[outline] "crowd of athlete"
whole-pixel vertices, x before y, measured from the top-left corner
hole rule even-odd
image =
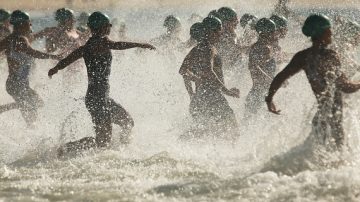
[[[337,148],[341,149],[344,144],[345,135],[342,126],[342,94],[355,92],[360,89],[360,83],[350,82],[341,63],[347,64],[346,59],[342,59],[339,46],[332,48],[332,25],[329,18],[320,14],[312,14],[303,22],[302,33],[311,38],[312,46],[295,54],[291,60],[282,50],[278,42],[286,37],[288,29],[288,19],[280,14],[275,14],[268,18],[259,18],[250,14],[245,14],[239,19],[236,11],[228,7],[222,7],[209,13],[204,19],[194,14],[191,18],[190,39],[183,43],[180,36],[182,26],[179,19],[172,15],[165,18],[164,26],[167,32],[149,42],[162,50],[182,49],[188,52],[179,70],[190,98],[189,110],[194,124],[193,135],[197,137],[212,134],[219,137],[235,139],[239,134],[236,117],[225,96],[240,98],[240,91],[236,88],[229,88],[224,79],[224,71],[231,71],[242,62],[244,57],[248,57],[248,67],[252,81],[252,87],[246,98],[244,120],[253,118],[266,103],[270,112],[280,114],[273,102],[273,97],[280,87],[293,75],[304,70],[318,104],[318,111],[313,121],[313,125],[328,133],[323,135]],[[79,18],[78,27],[75,27],[76,21],[73,11],[63,7],[55,12],[55,19],[58,23],[57,26],[47,28],[32,34],[30,17],[26,12],[18,10],[11,12],[0,9],[0,52],[7,57],[9,73],[5,89],[15,102],[0,106],[0,112],[18,108],[29,127],[36,122],[38,108],[44,104],[38,94],[30,87],[29,76],[34,58],[60,60],[48,73],[50,78],[65,68],[76,68],[75,61],[83,58],[87,69],[88,87],[85,99],[85,104],[91,116],[95,131],[95,137],[87,137],[61,146],[58,151],[59,155],[100,147],[107,147],[112,139],[112,123],[120,125],[126,135],[130,134],[135,122],[128,112],[119,104],[109,97],[112,55],[111,50],[123,50],[133,48],[155,49],[152,44],[115,41],[109,38],[113,24],[118,24],[117,19],[112,20],[103,12],[82,13]],[[348,44],[354,47],[360,43],[360,27],[356,22],[346,21],[346,31],[352,34]],[[44,38],[46,53],[32,49],[31,42]],[[124,39],[126,27],[123,22],[118,32],[120,39]],[[278,64],[290,61],[282,71],[276,75]],[[238,37],[238,23],[243,31],[242,37]]]

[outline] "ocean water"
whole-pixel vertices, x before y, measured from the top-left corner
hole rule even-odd
[[[235,143],[214,139],[204,139],[184,141],[179,140],[179,136],[188,131],[191,119],[188,110],[189,99],[178,71],[186,52],[177,51],[171,52],[126,50],[128,51],[113,51],[113,59],[110,95],[130,112],[135,121],[131,144],[125,146],[119,144],[120,129],[114,126],[113,143],[110,149],[90,151],[76,157],[65,159],[56,159],[56,148],[65,141],[78,139],[82,137],[94,135],[90,117],[81,98],[85,95],[87,85],[85,68],[82,61],[76,64],[77,72],[69,79],[69,72],[61,71],[50,80],[47,76],[47,71],[55,65],[55,61],[37,60],[31,76],[31,85],[40,95],[46,104],[39,112],[39,120],[34,129],[28,129],[19,112],[15,110],[0,114],[0,200],[5,201],[275,201],[360,201],[359,141],[360,142],[359,104],[360,92],[346,96],[346,105],[344,111],[344,125],[351,150],[343,153],[327,153],[324,149],[305,140],[310,135],[312,118],[316,110],[314,97],[303,73],[294,76],[286,88],[281,88],[275,98],[275,102],[282,111],[280,116],[269,114],[264,106],[257,117],[247,124],[241,122],[244,109],[244,100],[251,86],[251,82],[245,61],[233,72],[226,72],[225,78],[228,87],[239,87],[242,96],[238,99],[228,97],[228,101],[235,112],[240,125],[241,135]],[[138,40],[148,40],[164,31],[161,26],[163,17],[173,12],[184,18],[193,11],[189,10],[119,11],[119,15],[129,24],[129,37]],[[293,22],[289,35],[281,44],[285,51],[294,53],[310,45],[310,41],[300,34],[300,24]],[[7,63],[3,59],[0,63],[0,105],[12,102],[11,97],[5,92],[5,83],[7,75]],[[40,30],[39,24],[52,25],[52,20],[39,20],[43,17],[41,13],[34,13],[34,30]],[[183,40],[187,39],[188,35],[186,31],[189,24],[184,20]],[[260,16],[270,13],[270,10],[253,11]],[[346,12],[352,19],[357,19],[353,12]],[[112,16],[117,16],[117,11],[109,10]],[[42,46],[41,42],[34,45],[39,48]],[[198,13],[205,15],[205,8]],[[344,11],[332,10],[333,12],[344,13]],[[306,9],[298,13],[309,13]]]

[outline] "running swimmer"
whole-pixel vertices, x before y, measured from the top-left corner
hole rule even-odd
[[[203,20],[204,33],[195,38],[200,39],[199,43],[195,46],[185,58],[179,72],[184,78],[184,80],[190,80],[194,82],[196,87],[195,92],[189,91],[191,97],[190,108],[190,112],[197,127],[201,135],[212,133],[218,136],[227,136],[229,131],[237,131],[238,126],[235,115],[223,94],[234,97],[239,98],[239,90],[235,88],[229,89],[225,86],[223,76],[221,59],[214,45],[220,40],[222,29],[222,23],[217,17],[208,17]],[[234,139],[234,134],[230,137]]]
[[[287,54],[284,53],[281,48],[279,44],[279,42],[280,40],[285,38],[287,34],[288,30],[288,26],[287,19],[281,16],[275,15],[273,15],[269,18],[275,23],[276,27],[276,36],[274,41],[273,48],[274,54],[277,61],[277,64],[280,64],[287,59]]]
[[[80,14],[78,18],[78,23],[77,30],[82,33],[90,34],[90,32],[87,25],[88,20],[89,16],[89,13],[85,12],[84,12],[80,13]]]
[[[198,80],[198,77],[195,75],[197,71],[193,68],[196,66],[190,66],[194,64],[189,64],[189,61],[193,59],[189,58],[189,57],[193,57],[191,56],[185,58],[183,63],[180,69],[180,73],[183,77],[184,83],[187,91],[190,97],[190,101],[194,94],[192,83]],[[199,44],[202,40],[204,35],[205,29],[203,25],[203,23],[196,23],[190,27],[190,34],[191,40],[195,41],[193,43]]]
[[[180,35],[182,30],[182,26],[179,18],[176,17],[172,15],[168,15],[164,21],[163,25],[166,29],[166,33],[162,35],[157,38],[151,40],[151,43],[155,44],[157,46],[162,46],[168,49],[172,50],[173,48],[177,48],[181,47],[182,42],[180,38]]]
[[[37,109],[42,106],[43,102],[36,92],[29,86],[29,73],[33,63],[34,58],[43,59],[59,59],[58,56],[48,54],[32,49],[26,37],[31,33],[31,24],[29,15],[23,11],[17,10],[11,14],[10,21],[14,29],[13,33],[0,42],[0,51],[5,50],[5,55],[6,55],[9,68],[9,74],[6,83],[6,90],[12,97],[15,101],[15,103],[11,103],[6,105],[0,106],[0,112],[2,112],[13,109],[19,109],[28,126],[31,127],[35,122],[37,118]]]
[[[83,57],[87,68],[88,78],[88,89],[85,98],[85,103],[87,108],[91,115],[94,126],[96,137],[86,137],[74,142],[70,142],[59,148],[58,155],[61,156],[70,152],[75,152],[97,147],[105,147],[109,145],[112,137],[112,122],[122,127],[123,131],[126,136],[130,133],[134,125],[133,119],[124,108],[109,97],[109,92],[110,88],[109,83],[109,78],[111,71],[111,67],[112,57],[111,50],[123,50],[137,47],[149,49],[155,49],[152,45],[139,43],[121,42],[116,42],[109,40],[108,35],[110,34],[111,26],[108,16],[100,12],[95,12],[90,15],[88,23],[92,36],[85,45],[80,47],[77,49],[67,57],[59,62],[54,68],[50,69],[48,75],[52,76],[72,63]]]
[[[44,38],[46,39],[46,48],[47,52],[51,53],[57,51],[60,53],[67,55],[80,46],[85,42],[87,38],[85,34],[83,34],[77,30],[76,31],[75,24],[75,17],[72,10],[65,8],[61,8],[56,11],[55,15],[55,19],[58,23],[58,27],[52,27],[46,28],[38,33],[34,34],[34,40]]]
[[[245,108],[246,110],[245,114],[245,118],[249,118],[251,115],[256,114],[262,105],[264,97],[266,94],[267,89],[268,89],[273,78],[275,77],[276,65],[275,57],[273,53],[273,44],[275,40],[276,34],[276,27],[275,23],[271,20],[266,18],[262,18],[257,22],[256,26],[256,30],[258,33],[258,41],[251,46],[249,54],[249,69],[253,83],[250,91],[246,98]]]
[[[231,8],[227,7],[223,7],[219,9],[218,8],[217,14],[223,25],[223,31],[220,39],[216,46],[219,54],[222,59],[224,65],[223,66],[228,69],[233,69],[235,65],[240,63],[241,61],[241,49],[237,41],[237,37],[236,30],[238,23],[239,25],[239,20],[236,11]]]
[[[245,51],[247,54],[250,47],[256,40],[256,24],[258,20],[258,19],[256,16],[246,13],[240,19],[239,23],[240,25],[243,29],[243,33],[241,37],[240,39],[239,37],[239,42],[241,46]]]
[[[318,110],[312,122],[316,142],[326,146],[330,149],[341,149],[345,143],[345,137],[342,124],[342,93],[352,93],[360,90],[360,83],[351,83],[341,71],[341,64],[337,53],[327,47],[332,41],[331,23],[326,16],[314,14],[308,17],[305,22],[302,31],[305,36],[311,37],[312,43],[311,47],[297,53],[290,62],[274,79],[271,84],[266,101],[269,111],[278,115],[281,110],[277,110],[273,102],[273,97],[282,84],[289,78],[302,70],[304,70],[318,103]],[[310,136],[308,138],[315,138]]]

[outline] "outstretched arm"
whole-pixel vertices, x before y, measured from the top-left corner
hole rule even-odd
[[[134,48],[138,47],[139,48],[145,48],[153,50],[156,49],[155,47],[149,44],[145,43],[141,43],[125,42],[116,42],[109,40],[108,41],[108,46],[110,49],[117,50],[122,50]]]
[[[273,97],[277,91],[287,79],[297,73],[302,69],[303,65],[304,58],[298,53],[293,58],[290,62],[280,73],[276,75],[271,84],[269,90],[268,95],[265,99],[266,102],[268,106],[269,111],[275,113],[275,114],[279,114],[280,110],[276,110],[276,108],[273,102]]]
[[[20,37],[16,44],[16,47],[15,47],[17,51],[22,52],[35,58],[42,59],[60,59],[59,56],[49,54],[41,52],[36,50],[31,47],[28,41],[25,37]]]
[[[83,55],[84,49],[82,45],[81,47],[77,49],[70,54],[65,58],[58,62],[58,64],[53,68],[49,70],[48,75],[50,78],[60,70],[64,69],[66,67],[82,57],[83,57]]]

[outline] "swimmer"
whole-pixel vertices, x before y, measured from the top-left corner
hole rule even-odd
[[[313,92],[317,100],[318,106],[318,110],[312,122],[313,127],[316,131],[315,138],[320,144],[329,146],[328,148],[342,149],[345,143],[345,137],[343,128],[342,117],[343,108],[342,104],[343,100],[342,93],[354,93],[360,89],[360,83],[354,83],[348,80],[341,70],[341,64],[338,55],[335,51],[326,47],[332,43],[331,35],[332,37],[331,24],[328,18],[323,15],[315,14],[309,16],[306,20],[303,26],[302,31],[305,36],[310,37],[312,41],[312,46],[295,54],[288,65],[277,75],[272,82],[266,98],[265,98],[269,111],[276,114],[280,113],[273,102],[273,98],[276,92],[287,79],[301,71],[304,70]]]
[[[84,12],[80,13],[80,14],[78,18],[78,23],[77,30],[82,33],[90,34],[90,32],[87,25],[88,20],[89,16],[89,13],[85,12]]]
[[[157,46],[163,46],[163,47],[172,49],[181,47],[182,43],[180,36],[182,29],[182,25],[179,18],[176,17],[172,15],[168,15],[164,21],[163,25],[166,29],[166,33],[156,38],[151,40],[151,43],[156,45]]]
[[[276,27],[276,36],[274,41],[273,48],[274,54],[278,65],[282,63],[288,58],[286,53],[283,52],[279,44],[279,42],[280,40],[285,38],[287,34],[288,30],[288,24],[287,19],[282,16],[274,15],[273,15],[269,18],[275,23]]]
[[[223,31],[221,37],[219,41],[216,45],[218,52],[221,57],[223,62],[223,66],[227,69],[233,69],[235,65],[240,63],[241,61],[241,49],[237,41],[237,37],[236,30],[237,26],[239,23],[238,15],[237,15],[236,11],[231,8],[227,7],[223,7],[219,9],[218,8],[217,14],[222,22],[223,26]]]
[[[256,34],[257,36],[256,29],[256,24],[258,20],[259,19],[255,16],[251,14],[246,13],[241,17],[239,21],[240,27],[244,28],[243,29],[243,33],[241,37],[239,39],[239,43],[244,50],[244,53],[248,53],[249,50],[251,45],[256,42]]]
[[[55,67],[49,70],[48,74],[50,78],[55,74],[80,58],[84,58],[88,74],[88,89],[85,98],[85,103],[87,108],[90,113],[94,126],[96,137],[86,137],[77,141],[68,143],[59,148],[58,155],[61,156],[67,153],[86,150],[92,148],[99,147],[107,147],[111,141],[112,135],[112,122],[118,125],[122,128],[125,135],[129,135],[134,125],[134,121],[129,114],[124,108],[109,97],[109,92],[110,88],[109,83],[109,78],[111,71],[111,67],[112,57],[111,50],[123,50],[137,47],[149,49],[155,49],[152,45],[140,43],[120,42],[114,42],[108,38],[112,26],[108,16],[100,12],[95,12],[90,15],[88,22],[88,25],[91,31],[92,35],[85,45],[81,46],[64,59],[59,62]]]
[[[251,115],[256,114],[261,107],[263,103],[263,99],[266,94],[266,92],[269,87],[271,82],[275,76],[276,64],[275,57],[273,53],[273,44],[275,40],[276,36],[276,27],[275,23],[271,20],[266,18],[262,18],[257,22],[256,26],[256,30],[258,33],[258,41],[251,46],[249,54],[249,69],[253,84],[251,89],[249,93],[246,98],[245,108],[246,110],[245,114],[245,118],[249,118]]]
[[[57,51],[67,56],[69,54],[74,50],[82,45],[85,41],[87,37],[75,28],[75,17],[72,10],[65,8],[60,8],[55,13],[55,19],[58,23],[58,27],[49,27],[33,35],[34,39],[38,39],[45,38],[46,40],[46,51],[50,53]]]
[[[11,14],[10,20],[10,24],[13,25],[13,33],[8,36],[0,42],[0,51],[5,51],[9,68],[9,74],[6,83],[6,90],[12,97],[15,101],[15,103],[11,103],[0,107],[0,112],[2,112],[13,109],[19,109],[29,128],[32,127],[37,118],[37,109],[42,106],[43,102],[37,93],[30,87],[29,80],[29,72],[32,67],[34,58],[43,59],[53,59],[57,60],[61,57],[40,52],[31,48],[27,38],[26,38],[31,32],[31,24],[29,15],[23,11],[17,10]]]
[[[237,130],[238,127],[235,115],[224,96],[224,94],[232,97],[239,98],[239,90],[235,88],[229,89],[225,86],[223,77],[221,57],[219,55],[216,50],[215,45],[220,39],[222,31],[222,21],[215,17],[208,17],[203,20],[202,24],[204,28],[204,33],[198,36],[199,42],[190,52],[185,58],[179,72],[183,77],[185,82],[186,80],[194,82],[196,87],[195,92],[188,89],[189,94],[191,98],[190,105],[190,112],[197,127],[200,130],[204,129],[206,134],[210,132],[222,136],[227,134],[223,132]]]

